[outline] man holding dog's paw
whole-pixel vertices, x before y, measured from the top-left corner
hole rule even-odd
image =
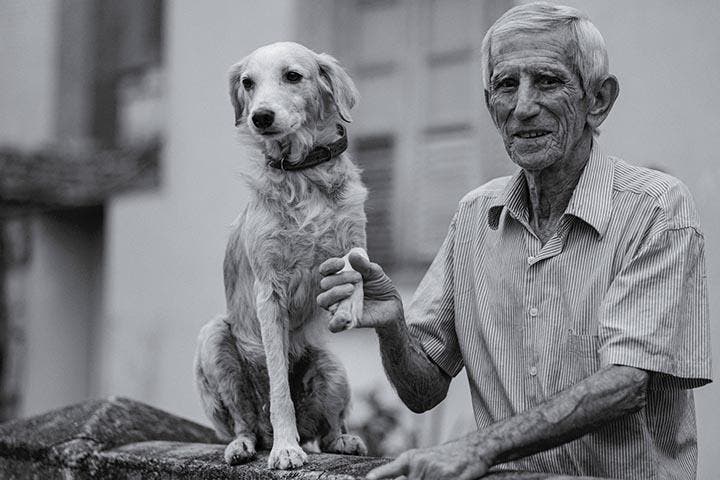
[[[353,270],[342,271],[343,259],[330,259],[321,266],[323,292],[317,302],[328,309],[353,292],[353,284],[362,277],[365,297],[363,316],[357,326],[377,329],[384,368],[404,403],[415,412],[427,411],[444,399],[452,377],[466,367],[478,431],[464,438],[432,448],[412,450],[370,473],[367,478],[468,479],[483,476],[490,467],[611,478],[694,478],[697,460],[693,390],[711,379],[703,239],[693,201],[685,186],[675,178],[604,155],[597,140],[597,129],[609,114],[619,91],[618,80],[610,74],[603,38],[585,15],[572,8],[531,3],[510,10],[492,26],[482,45],[486,104],[512,161],[521,168],[514,176],[493,180],[462,198],[448,234],[405,315],[398,292],[379,266],[359,255],[350,255]]]

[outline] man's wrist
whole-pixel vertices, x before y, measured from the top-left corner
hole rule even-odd
[[[404,318],[402,314],[402,305],[400,308],[400,314],[395,317],[391,320],[383,324],[375,326],[376,332],[381,341],[384,340],[398,337],[406,327]]]

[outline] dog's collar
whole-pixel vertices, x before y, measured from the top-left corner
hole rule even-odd
[[[267,165],[271,167],[287,171],[293,171],[307,169],[328,161],[340,155],[347,149],[348,143],[346,131],[342,125],[337,124],[337,132],[341,137],[337,140],[327,145],[321,145],[314,148],[306,155],[304,159],[297,163],[290,163],[286,162],[289,152],[284,154],[278,159],[267,157]]]

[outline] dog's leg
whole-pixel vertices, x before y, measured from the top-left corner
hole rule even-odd
[[[363,315],[363,303],[364,293],[362,279],[355,286],[352,295],[348,298],[340,302],[329,323],[328,329],[332,332],[337,332],[352,328],[357,326]],[[354,247],[343,257],[345,264],[341,272],[353,270],[349,260],[350,253],[357,253],[367,259],[368,257],[365,249],[358,247]]]
[[[315,422],[322,427],[317,431],[320,436],[319,441],[320,448],[323,452],[354,455],[367,455],[367,449],[362,439],[356,435],[348,434],[345,425],[344,417],[349,404],[350,392],[345,371],[341,364],[330,352],[317,348],[312,348],[307,353],[310,365],[304,375],[302,382],[307,392],[299,403],[299,415],[303,416],[307,414],[314,418],[307,419]],[[298,423],[302,428],[306,422],[306,418],[301,418]]]
[[[268,467],[275,469],[287,469],[302,466],[308,457],[298,444],[299,439],[294,409],[289,386],[288,373],[288,323],[287,312],[281,308],[279,301],[270,284],[256,281],[255,286],[257,314],[261,330],[261,334],[266,356],[266,361],[269,380],[270,410],[270,418],[273,429],[273,446],[268,459]]]
[[[232,440],[225,449],[225,460],[230,464],[242,463],[254,458],[256,441],[254,426],[257,421],[255,407],[252,399],[247,398],[246,391],[251,390],[252,380],[248,377],[252,372],[244,372],[250,362],[243,362],[235,345],[234,338],[224,316],[220,316],[207,323],[201,330],[195,360],[195,376],[203,407],[208,417],[212,422],[220,438],[227,441]]]
[[[321,439],[320,443],[321,451],[331,453],[363,456],[367,455],[367,448],[363,440],[359,437],[352,434],[348,434],[343,420],[341,420],[338,429],[330,433]]]

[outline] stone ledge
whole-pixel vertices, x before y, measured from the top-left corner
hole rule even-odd
[[[9,214],[31,210],[47,210],[101,205],[107,199],[117,194],[132,190],[156,188],[160,183],[160,159],[162,147],[160,140],[154,140],[134,148],[113,149],[101,149],[90,146],[68,146],[56,145],[33,151],[25,151],[6,146],[0,145],[0,214]]]
[[[114,397],[106,400],[89,401],[26,419],[20,419],[0,424],[0,471],[4,479],[161,479],[183,480],[258,479],[351,480],[363,478],[367,472],[390,460],[384,458],[321,454],[310,454],[307,464],[300,469],[287,471],[269,470],[266,466],[268,452],[260,452],[255,460],[243,465],[230,466],[225,463],[223,456],[225,445],[219,442],[213,431],[203,426],[141,403],[127,399]],[[484,477],[497,480],[534,480],[571,478],[544,474],[515,472],[497,472]]]

